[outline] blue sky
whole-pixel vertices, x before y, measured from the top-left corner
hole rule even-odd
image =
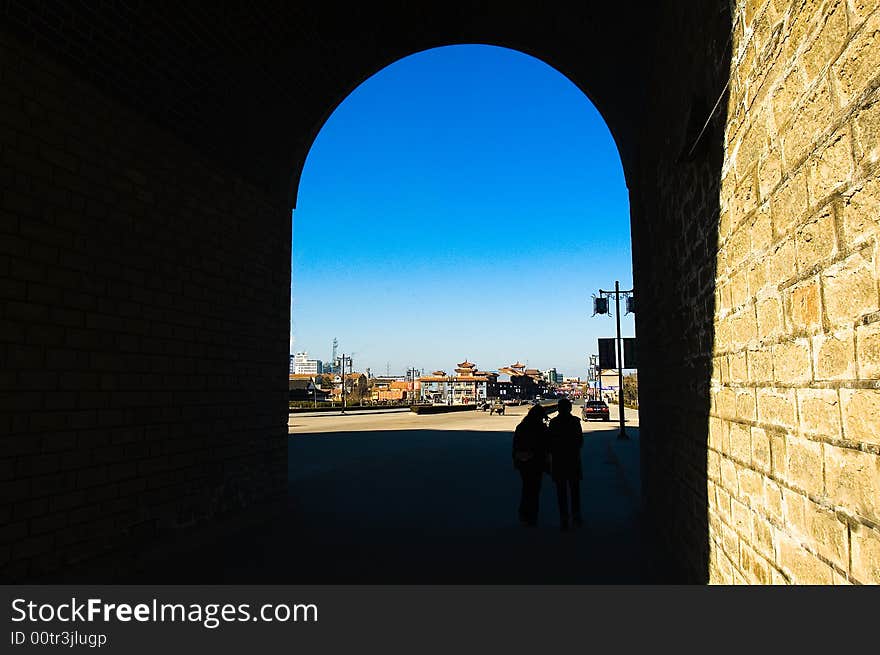
[[[332,338],[338,338],[340,352],[354,352],[354,370],[400,373],[408,367],[450,370],[466,357],[484,369],[496,369],[518,360],[540,369],[555,367],[564,374],[585,376],[587,355],[597,352],[596,338],[614,335],[614,319],[592,316],[592,294],[619,279],[625,289],[632,283],[628,199],[619,155],[604,120],[586,96],[561,74],[536,58],[508,49],[476,44],[430,49],[401,60],[376,73],[351,93],[328,119],[310,150],[301,179],[293,223],[291,351],[307,351],[312,358],[329,360]],[[632,316],[622,318],[624,336],[634,335]]]

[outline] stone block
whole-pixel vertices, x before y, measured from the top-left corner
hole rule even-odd
[[[752,463],[755,468],[765,474],[769,474],[772,470],[771,449],[769,436],[763,428],[755,427],[751,427],[751,448],[752,446],[751,459]]]
[[[741,541],[740,560],[740,566],[749,582],[753,584],[760,584],[765,585],[770,583],[772,579],[768,563],[760,556],[747,544]]]
[[[734,269],[747,259],[751,252],[751,239],[748,225],[743,225],[737,228],[734,228],[734,232],[723,246],[724,259],[726,263],[726,270]]]
[[[782,136],[784,165],[789,170],[797,166],[815,143],[826,126],[829,111],[834,105],[834,96],[828,81],[823,78],[814,87],[800,107],[794,109],[791,121]],[[781,228],[774,214],[774,222],[777,230],[786,228]],[[806,205],[806,195],[802,200]]]
[[[824,492],[824,473],[823,444],[800,437],[789,435],[786,441],[786,463],[785,480],[793,486],[815,496],[821,496]]]
[[[755,470],[747,468],[739,468],[738,473],[739,497],[747,502],[748,506],[754,509],[763,507],[764,496],[763,495],[763,476]],[[748,534],[748,529],[744,529],[743,533]],[[734,511],[734,523],[737,520]]]
[[[724,455],[721,459],[721,488],[728,493],[726,494],[735,495],[738,493],[738,480],[736,463]],[[721,516],[725,516],[724,511]]]
[[[723,551],[731,560],[738,561],[739,557],[739,545],[740,539],[734,528],[725,523],[722,523],[722,547]]]
[[[752,545],[757,552],[768,561],[775,561],[774,531],[772,525],[763,517],[756,513],[752,515]]]
[[[858,371],[858,378],[862,380],[875,380],[880,379],[880,321],[864,325],[858,326],[856,330],[856,355]]]
[[[877,282],[875,278],[875,269],[871,254],[863,250],[854,253],[841,262],[825,269],[821,274],[826,317],[832,326],[850,326],[864,315],[876,311],[878,307]]]
[[[880,456],[867,452],[834,446],[826,444],[824,448],[826,487],[827,497],[833,504],[849,513],[864,517],[876,523],[880,523]]]
[[[779,544],[779,565],[788,575],[792,582],[796,584],[821,585],[828,585],[833,584],[833,570],[830,566],[808,551],[791,538],[781,538]]]
[[[845,388],[840,390],[841,406],[843,421],[843,433],[846,440],[875,445],[880,445],[880,389],[851,389]]]
[[[719,418],[714,416],[709,418],[709,431],[708,442],[709,448],[719,452],[721,451],[724,431],[727,429],[726,423]]]
[[[747,357],[749,372],[748,381],[751,383],[764,383],[772,381],[773,377],[772,358],[772,352],[768,350],[751,350],[747,352]],[[880,352],[877,356],[880,357]]]
[[[758,416],[759,422],[790,429],[797,429],[796,405],[794,391],[790,389],[760,388],[757,390]]]
[[[785,517],[784,494],[781,486],[776,482],[768,478],[764,478],[764,505],[769,517],[778,522],[783,522]]]
[[[787,293],[788,300],[787,305],[788,324],[789,330],[798,331],[816,332],[822,328],[822,320],[820,298],[820,288],[818,279],[811,278],[791,288]]]
[[[876,79],[880,65],[880,13],[874,11],[831,68],[836,84],[840,105],[844,107],[848,105],[868,87],[872,80]]]
[[[880,177],[875,177],[865,181],[861,185],[843,194],[841,208],[843,238],[848,246],[854,246],[880,235]]]
[[[740,351],[729,356],[729,381],[740,383],[745,383],[748,379],[748,374],[747,355],[746,351]]]
[[[738,244],[735,250],[736,256],[731,261],[731,267],[742,261],[749,251],[750,236],[747,227],[744,222],[750,213],[757,207],[759,198],[756,175],[753,171],[742,177],[734,193],[733,201],[730,207],[733,235],[730,240],[738,239]],[[751,126],[741,144],[737,158],[748,167],[752,166],[766,146],[767,136],[766,130],[759,117]]]
[[[802,169],[783,182],[783,183],[770,199],[771,213],[775,237],[779,239],[786,235],[790,234],[795,227],[802,222],[807,210],[809,197],[808,193],[806,175]]]
[[[813,377],[810,344],[809,339],[796,339],[782,342],[772,347],[774,375],[775,381],[786,384],[804,384],[810,382]]]
[[[807,83],[810,84],[835,60],[845,44],[848,33],[846,0],[839,0],[824,11],[822,24],[815,38],[802,53],[801,58],[807,78]]]
[[[741,423],[732,423],[730,427],[730,451],[729,455],[746,465],[750,465],[751,451],[751,434],[749,426]],[[736,487],[732,487],[731,491],[735,491]]]
[[[734,389],[730,387],[722,387],[715,395],[715,411],[719,417],[727,419],[733,419],[736,415],[736,393]]]
[[[751,299],[748,282],[748,271],[745,269],[740,269],[731,275],[730,284],[729,286],[731,307],[736,308],[741,306]]]
[[[808,272],[815,266],[833,257],[837,250],[836,243],[835,217],[832,205],[827,205],[799,228],[796,234],[796,257],[798,273],[803,274]]]
[[[770,197],[771,193],[778,185],[782,178],[782,160],[778,150],[773,147],[765,159],[759,163],[758,172],[758,184],[760,197],[762,200]],[[759,216],[756,216],[755,222],[761,221],[762,226],[765,219],[772,235],[772,226],[769,221],[770,217],[769,205],[765,204],[759,210]],[[758,244],[763,243],[763,238],[759,238]],[[765,218],[761,218],[760,214],[764,214]],[[757,243],[753,238],[753,246]]]
[[[709,479],[716,482],[720,482],[721,478],[721,456],[719,452],[712,450],[707,450],[707,475]],[[710,504],[714,504],[715,500],[714,490],[710,497]]]
[[[850,0],[849,4],[854,20],[851,29],[857,29],[866,18],[877,9],[876,0]]]
[[[852,147],[847,129],[843,130],[832,136],[827,145],[808,160],[809,168],[809,186],[811,203],[815,205],[821,202],[830,194],[843,187],[848,186],[852,179],[853,169],[853,162]]]
[[[757,339],[757,324],[755,312],[752,306],[748,305],[743,308],[732,315],[730,319],[731,325],[731,337],[733,345],[738,348],[744,347]]]
[[[793,109],[798,103],[806,91],[806,87],[801,68],[796,67],[791,69],[785,77],[781,80],[772,94],[771,99],[774,122],[777,130],[782,130],[793,116]]]
[[[748,507],[743,503],[735,498],[731,499],[731,514],[733,526],[738,534],[748,539],[751,534],[751,519],[752,513]]]
[[[784,524],[790,532],[793,526],[804,525],[806,520],[804,504],[806,499],[801,492],[786,487],[782,487],[782,491],[784,511]]]
[[[817,436],[822,436],[828,438],[840,438],[840,406],[837,389],[797,389],[799,421],[802,433]]]
[[[815,375],[815,380],[835,380],[854,379],[856,375],[854,331],[850,329],[828,334],[822,334],[813,338],[813,344]]]
[[[770,280],[767,273],[768,268],[766,258],[762,257],[751,262],[748,269],[748,283],[752,293],[757,294],[769,286]],[[755,250],[753,254],[763,252],[760,250]]]
[[[855,159],[857,165],[862,166],[865,172],[869,173],[873,165],[880,161],[880,91],[872,95],[859,110],[854,119],[854,128],[853,135]]]
[[[736,418],[740,420],[753,421],[757,421],[757,414],[756,393],[755,389],[741,389],[737,392],[736,401]]]
[[[851,533],[851,553],[852,561],[851,574],[859,582],[863,584],[880,584],[880,531],[870,529],[865,526],[857,526]]]
[[[777,338],[783,331],[782,312],[782,304],[778,296],[770,296],[756,301],[757,319],[757,335],[760,340],[765,340]]]
[[[849,559],[849,549],[848,526],[839,520],[834,511],[816,504],[809,499],[805,499],[804,506],[805,523],[801,527],[803,542],[807,543],[817,552],[825,558],[844,570],[848,569]]]

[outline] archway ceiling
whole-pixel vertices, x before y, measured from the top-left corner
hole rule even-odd
[[[654,45],[652,3],[593,1],[552,8],[538,2],[516,8],[506,3],[475,2],[465,3],[363,3],[355,7],[337,8],[328,3],[255,2],[247,3],[176,4],[169,9],[152,2],[128,3],[105,9],[85,9],[59,17],[46,8],[47,24],[61,25],[57,38],[47,38],[48,28],[31,18],[18,20],[9,8],[6,19],[13,32],[89,78],[90,82],[151,118],[262,189],[294,205],[298,177],[312,141],[329,114],[361,81],[398,59],[427,48],[460,43],[485,43],[513,48],[540,58],[572,79],[594,101],[615,137],[627,172],[636,156],[639,116],[645,103]],[[524,87],[523,102],[541,102]]]

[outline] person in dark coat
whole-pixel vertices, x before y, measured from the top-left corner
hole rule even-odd
[[[522,523],[529,526],[535,526],[537,521],[540,489],[547,451],[547,428],[544,422],[545,414],[544,409],[538,405],[531,408],[515,430],[512,453],[514,466],[520,473],[522,480],[522,488],[519,509],[519,518]]]
[[[552,463],[551,474],[556,485],[561,525],[561,530],[569,530],[569,504],[571,508],[571,517],[576,527],[582,525],[580,498],[580,482],[582,478],[581,451],[583,444],[583,434],[580,420],[571,414],[572,404],[567,398],[559,399],[557,416],[550,420],[549,426],[550,448]]]

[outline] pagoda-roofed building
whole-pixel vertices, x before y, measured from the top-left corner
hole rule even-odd
[[[495,384],[497,380],[497,374],[493,372],[479,371],[476,365],[466,359],[455,367],[455,375],[449,376],[443,371],[434,371],[432,375],[420,378],[421,396],[422,401],[438,404],[471,404],[485,401],[491,397],[495,397]]]
[[[510,365],[499,369],[499,373],[505,377],[509,376],[509,381],[505,380],[497,383],[499,393],[502,397],[519,400],[532,400],[548,391],[543,376],[539,370],[527,367],[522,362],[518,361]]]

